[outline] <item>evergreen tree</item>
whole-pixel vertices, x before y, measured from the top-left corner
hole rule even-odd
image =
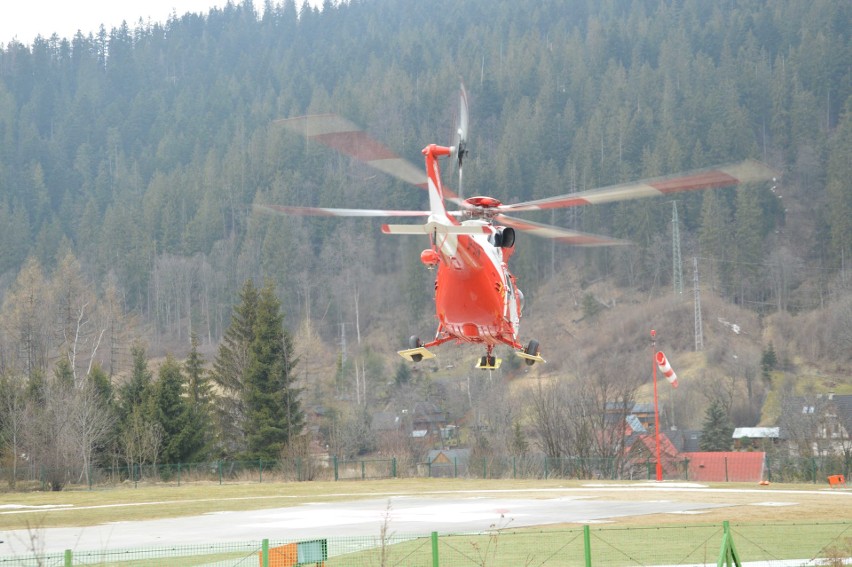
[[[280,302],[275,294],[273,284],[269,280],[259,294],[254,330],[254,336],[250,346],[251,360],[246,377],[244,398],[247,411],[246,427],[247,449],[246,456],[250,458],[276,459],[293,438],[302,432],[304,420],[298,398],[299,390],[294,387],[293,369],[295,362],[291,337],[283,330],[283,316],[280,312]]]
[[[203,367],[204,361],[198,350],[198,337],[193,333],[191,337],[191,349],[184,366],[187,379],[187,395],[190,408],[190,415],[188,427],[201,432],[203,440],[202,445],[195,456],[196,460],[203,457],[209,449],[213,439],[210,429],[212,422],[212,390],[207,373]]]
[[[213,366],[212,378],[222,392],[217,401],[217,417],[219,429],[221,450],[228,455],[233,455],[244,452],[246,448],[244,429],[246,418],[246,411],[244,395],[246,380],[250,362],[250,348],[254,335],[254,323],[257,314],[258,292],[252,280],[247,279],[240,293],[240,302],[234,307],[229,325],[220,344]]]
[[[180,366],[170,354],[159,370],[158,377],[150,399],[150,417],[160,425],[163,435],[160,456],[160,461],[166,463],[177,463],[190,461],[203,445],[204,431],[198,429],[192,421],[193,412],[191,402],[184,394],[184,377]]]
[[[767,348],[762,354],[761,363],[762,375],[765,381],[769,381],[770,377],[770,372],[776,368],[778,363],[778,359],[772,342],[770,342]]]
[[[719,400],[714,400],[708,408],[705,415],[705,419],[703,423],[702,434],[699,444],[701,450],[715,452],[730,450],[733,442],[732,435],[734,429],[727,412],[722,404]]]
[[[734,222],[734,228],[735,244],[734,248],[735,270],[738,286],[737,295],[741,303],[745,302],[756,286],[763,257],[763,221],[757,192],[755,187],[738,187],[736,193],[736,210]]]
[[[730,286],[731,277],[730,250],[730,210],[723,194],[719,191],[711,190],[704,192],[701,213],[701,221],[699,235],[700,255],[710,259],[713,275],[714,287],[725,293]]]
[[[828,218],[830,229],[831,246],[834,253],[834,263],[847,271],[849,266],[852,262],[852,185],[849,181],[852,176],[852,162],[849,158],[852,147],[852,97],[847,102],[846,109],[836,131],[833,136],[828,163],[828,181],[826,190],[828,202]]]
[[[143,346],[136,344],[131,347],[132,363],[132,369],[130,379],[119,388],[119,419],[123,424],[130,415],[135,407],[143,406],[147,398],[153,377],[147,365],[146,352]]]

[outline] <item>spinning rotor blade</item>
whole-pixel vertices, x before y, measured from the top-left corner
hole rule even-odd
[[[494,218],[502,225],[525,231],[534,236],[555,240],[575,246],[607,246],[628,245],[633,243],[624,240],[582,232],[516,218],[501,214],[497,214]]]
[[[463,84],[460,89],[460,96],[459,113],[457,120],[455,135],[453,146],[455,155],[457,158],[458,174],[459,178],[458,186],[459,198],[463,201],[463,161],[468,151],[466,147],[467,145],[469,126],[469,116],[467,94]]]
[[[429,212],[425,211],[386,210],[372,209],[354,209],[332,208],[300,207],[255,204],[252,209],[256,212],[278,214],[288,216],[328,216],[351,217],[424,217],[429,216]]]
[[[766,165],[755,160],[747,160],[742,162],[693,171],[682,174],[610,186],[581,192],[514,204],[502,205],[497,209],[502,212],[514,212],[561,208],[604,203],[670,194],[670,193],[726,187],[744,183],[771,180],[777,177],[776,173]]]
[[[424,171],[396,154],[379,142],[373,139],[347,119],[331,114],[322,114],[277,120],[273,123],[279,124],[292,131],[359,160],[376,169],[406,182],[422,188],[427,188],[427,177]]]

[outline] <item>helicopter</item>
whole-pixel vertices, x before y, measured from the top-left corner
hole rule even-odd
[[[435,314],[438,324],[434,337],[425,343],[417,336],[409,337],[408,348],[397,352],[405,359],[414,363],[436,357],[432,349],[448,342],[482,344],[486,352],[476,363],[476,368],[495,371],[503,362],[493,354],[496,346],[506,345],[529,366],[544,362],[538,340],[532,339],[525,344],[519,342],[520,323],[524,307],[524,296],[507,264],[514,251],[517,231],[578,246],[609,246],[630,244],[626,241],[524,220],[507,214],[605,203],[689,191],[717,188],[775,179],[775,172],[763,163],[750,160],[675,175],[616,185],[536,200],[509,204],[488,196],[463,197],[463,161],[468,152],[469,117],[467,92],[462,84],[453,143],[447,146],[432,143],[422,149],[426,169],[418,168],[369,136],[349,120],[334,114],[321,114],[276,120],[275,124],[360,161],[380,171],[428,191],[429,210],[397,210],[326,208],[254,204],[256,211],[289,215],[360,217],[425,217],[423,224],[382,224],[381,232],[391,235],[426,235],[430,245],[421,252],[420,260],[428,268],[435,271]],[[443,185],[440,164],[442,159],[455,160],[458,173],[458,195]],[[447,210],[446,202],[454,203],[458,210]]]

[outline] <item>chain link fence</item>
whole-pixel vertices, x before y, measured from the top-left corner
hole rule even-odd
[[[318,566],[329,567],[514,567],[525,566],[558,567],[575,566],[618,567],[627,565],[642,566],[674,566],[722,565],[732,559],[737,563],[757,562],[764,567],[789,567],[801,565],[823,565],[839,567],[852,563],[852,522],[811,524],[724,524],[720,525],[707,524],[651,527],[602,527],[580,526],[575,528],[544,530],[533,529],[512,531],[495,526],[491,531],[473,534],[397,534],[388,532],[372,537],[331,537],[306,541],[271,540],[148,548],[54,553],[0,558],[0,567],[59,566],[67,567],[89,565],[135,567],[139,566],[272,567]]]
[[[574,479],[633,480],[654,479],[656,461],[568,457],[555,459],[542,456],[494,456],[461,458],[452,456],[408,467],[400,467],[397,458],[363,459],[311,458],[270,461],[231,461],[221,460],[196,463],[160,464],[142,464],[55,469],[31,464],[14,468],[0,468],[0,478],[6,479],[6,488],[10,490],[60,490],[66,488],[99,488],[140,484],[182,484],[196,482],[228,483],[367,480],[407,477],[434,477],[488,479]],[[702,481],[707,480],[720,481],[765,480],[776,483],[826,483],[829,475],[840,475],[849,478],[852,471],[852,455],[799,458],[765,456],[759,478],[753,478],[754,470],[744,471],[739,460],[725,457],[720,462],[720,477],[711,479],[695,478],[697,469],[688,459],[668,460],[664,466],[664,479],[669,480]]]

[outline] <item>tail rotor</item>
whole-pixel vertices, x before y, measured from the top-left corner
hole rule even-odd
[[[465,157],[468,152],[467,148],[467,144],[469,128],[469,121],[468,102],[466,90],[463,83],[460,88],[460,102],[454,137],[453,154],[457,158],[458,176],[458,195],[460,200],[464,200],[463,183],[463,162]]]

